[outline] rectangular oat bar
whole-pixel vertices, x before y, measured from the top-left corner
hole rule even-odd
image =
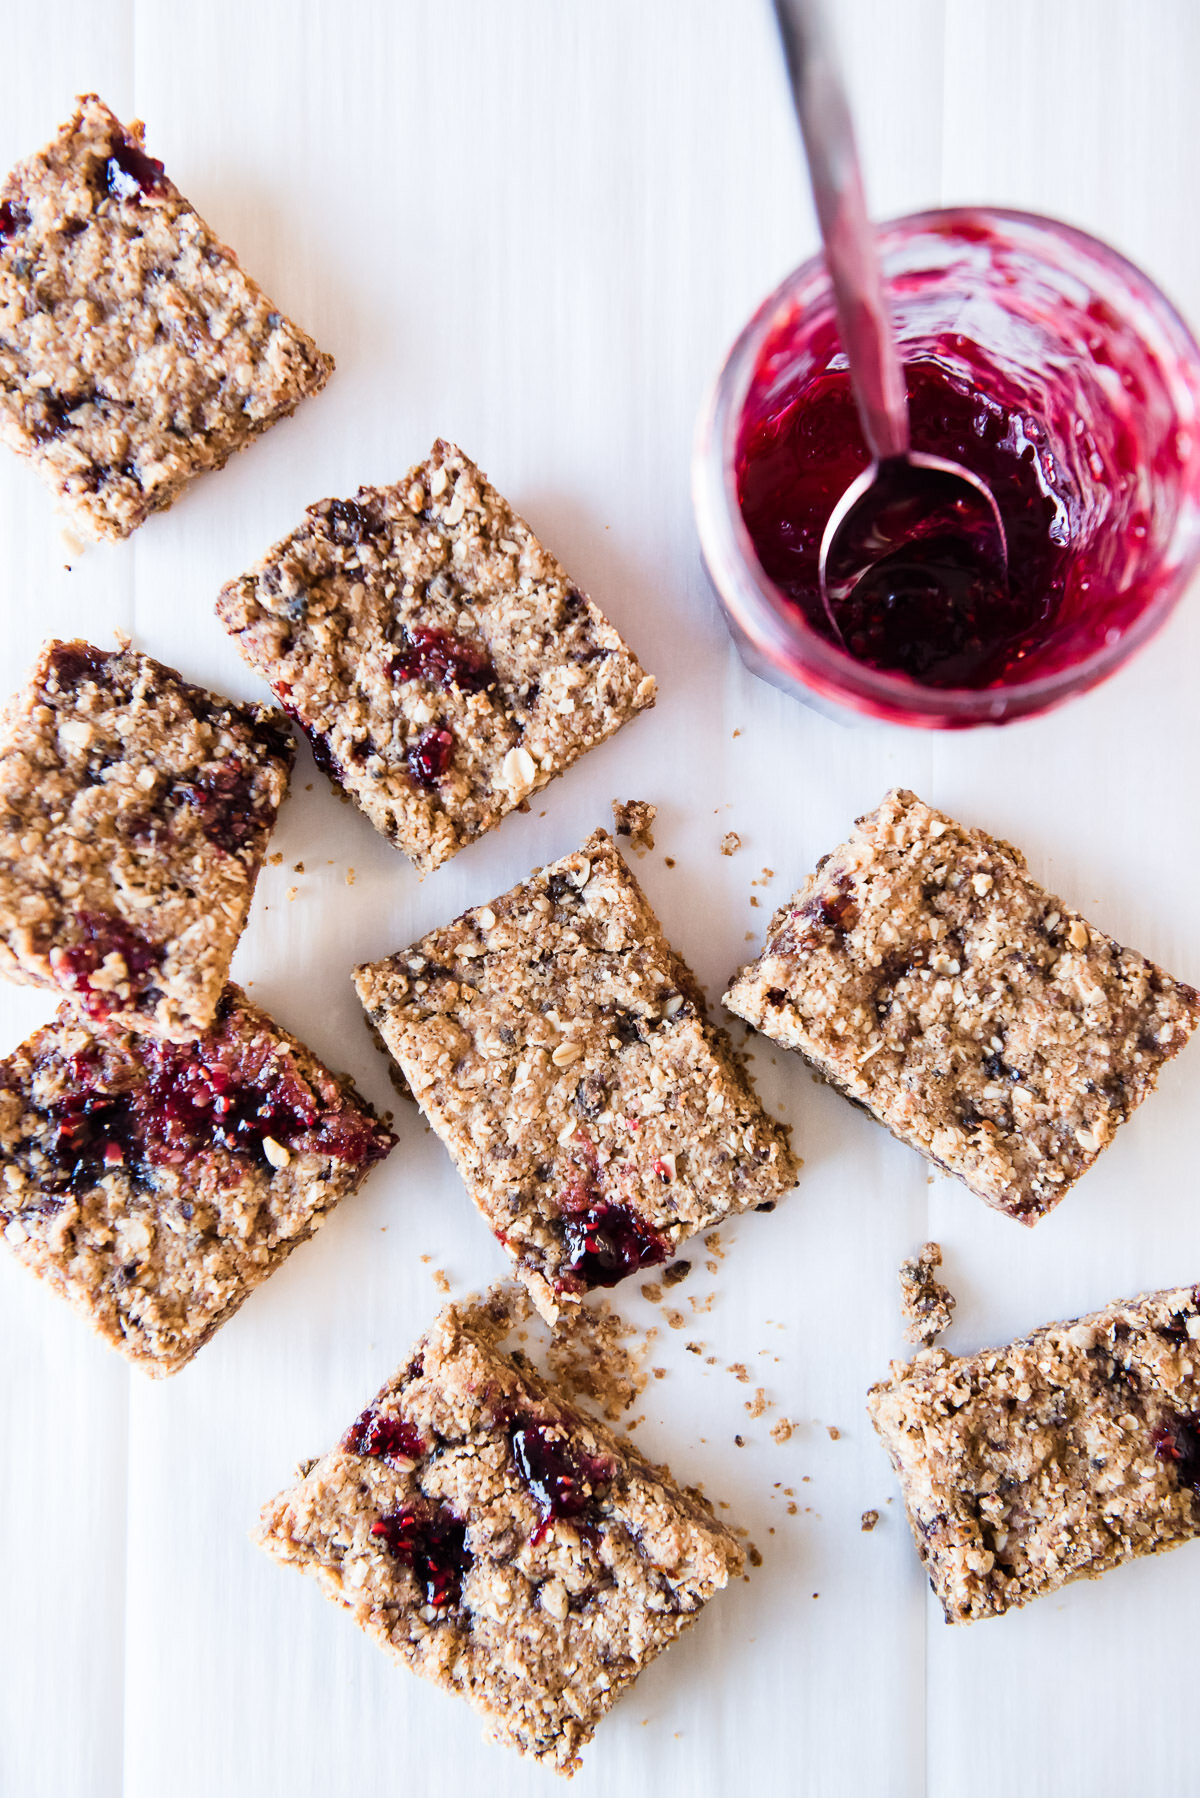
[[[85,95],[51,144],[13,170],[0,190],[0,435],[36,468],[87,536],[120,539],[174,499],[191,478],[222,463],[325,384],[334,362],[275,308],[144,149],[140,122],[125,128],[95,95]]]
[[[939,1349],[926,1349],[870,1391],[869,1412],[897,1471],[916,1543],[949,1623],[999,1615],[1080,1577],[1093,1578],[1125,1561],[1174,1547],[1200,1534],[1200,1288],[1183,1287],[1113,1304],[1077,1321],[1050,1325],[1002,1349],[956,1359]]]
[[[833,1084],[892,1131],[999,1209],[1031,1225],[1056,1205],[1155,1085],[1161,1067],[1182,1049],[1200,1019],[1200,994],[1096,929],[1032,879],[1018,849],[959,823],[897,789],[817,869],[772,920],[761,956],[736,976],[724,1001],[731,1010],[786,1048],[798,1050]]]
[[[613,628],[471,461],[453,445],[438,440],[429,457],[392,488],[361,488],[353,501],[327,500],[309,508],[305,522],[244,576],[225,585],[216,610],[250,664],[269,682],[282,705],[308,734],[318,764],[422,871],[433,869],[500,822],[508,813],[654,701],[655,684]]]
[[[399,954],[356,970],[358,995],[418,1102],[453,1157],[469,1191],[547,1320],[577,1304],[588,1287],[606,1286],[667,1259],[682,1240],[748,1208],[770,1209],[794,1183],[797,1167],[784,1130],[765,1114],[724,1033],[709,1023],[696,978],[671,948],[636,881],[605,831],[596,831],[578,852],[541,869],[500,898],[474,909]]]
[[[331,1074],[309,1050],[230,985],[205,1036],[186,1044],[164,1043],[112,1027],[96,1028],[67,1008],[0,1065],[0,1232],[12,1252],[88,1319],[99,1334],[150,1375],[167,1375],[180,1369],[258,1286],[390,1150],[394,1139],[347,1079]]]
[[[577,1411],[516,1352],[505,1355],[499,1343],[509,1321],[498,1301],[494,1309],[449,1307],[339,1444],[264,1510],[258,1541],[278,1560],[315,1575],[326,1595],[347,1608],[367,1634],[402,1664],[467,1700],[486,1721],[490,1736],[563,1773],[573,1773],[597,1723],[645,1667],[676,1639],[743,1564],[742,1550],[708,1504],[596,1420]]]
[[[18,981],[55,989],[93,1017],[180,1041],[196,1035],[208,1026],[222,992],[294,760],[295,744],[283,718],[264,707],[233,702],[184,681],[174,670],[128,649],[108,653],[74,640],[46,644],[24,688],[10,704],[0,725],[0,971]]]

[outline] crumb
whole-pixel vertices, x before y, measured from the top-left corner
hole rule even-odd
[[[443,1269],[435,1269],[432,1276],[435,1285],[441,1293],[448,1294],[451,1290],[451,1282]]]
[[[660,1304],[663,1296],[663,1288],[661,1283],[657,1281],[647,1281],[641,1287],[641,1291],[644,1298],[651,1303]]]
[[[798,1514],[798,1506],[793,1500],[787,1504],[787,1515],[794,1516]]]
[[[719,1358],[714,1355],[706,1357],[706,1365],[711,1366],[715,1366],[719,1364]]]
[[[914,1344],[919,1342],[928,1347],[950,1324],[956,1301],[946,1286],[935,1277],[934,1270],[942,1264],[942,1252],[937,1242],[927,1242],[917,1256],[905,1259],[900,1265],[901,1305],[905,1340]]]
[[[346,872],[345,881],[348,887],[355,885],[355,868],[349,867]]]
[[[759,901],[757,897],[751,894],[750,901],[750,906],[757,908],[759,905]]]
[[[703,1344],[696,1342],[686,1342],[685,1347],[686,1351],[698,1355],[703,1354]]]
[[[814,1592],[811,1597],[815,1600],[819,1599],[819,1592]]]
[[[279,852],[274,852],[267,858],[270,866],[277,866],[281,865],[283,861],[283,855]]]
[[[719,1263],[713,1259],[708,1259],[705,1263],[705,1270],[714,1275],[718,1273],[719,1269]]]
[[[729,831],[722,839],[720,845],[720,853],[725,856],[733,856],[741,847],[741,837],[734,831]]]
[[[313,783],[310,782],[305,784],[305,791],[311,792],[313,789]]]
[[[721,1243],[719,1231],[713,1230],[706,1234],[703,1240],[707,1248],[717,1257],[723,1259],[725,1251]]]
[[[299,861],[294,867],[293,872],[300,874],[304,874],[306,870],[305,865],[303,861]]]
[[[767,880],[773,879],[775,876],[775,872],[773,869],[764,866],[762,873]]]
[[[733,739],[736,739],[742,735],[741,727],[733,731],[732,735]]]
[[[664,857],[665,864],[667,868],[672,869],[676,866],[676,862],[674,858],[667,856],[669,857]]]
[[[827,1425],[827,1430],[830,1440],[835,1441],[840,1439],[841,1433],[839,1427],[832,1425]]]
[[[289,903],[296,899],[298,892],[298,888],[294,885],[287,888],[286,897]]]
[[[795,1426],[792,1421],[786,1417],[780,1417],[771,1427],[769,1434],[777,1444],[782,1444],[791,1439]]]
[[[658,1331],[639,1332],[623,1321],[605,1300],[595,1307],[586,1305],[560,1323],[550,1343],[547,1360],[554,1375],[570,1395],[591,1400],[611,1422],[617,1420],[629,1409],[648,1384],[643,1362]]]
[[[687,1320],[685,1314],[678,1310],[672,1309],[667,1309],[664,1314],[669,1327],[673,1329],[678,1329],[683,1327]]]
[[[757,1568],[763,1566],[763,1557],[757,1546],[752,1543],[748,1545],[748,1559],[751,1566]]]
[[[769,1406],[770,1402],[766,1397],[764,1388],[758,1387],[755,1393],[754,1399],[745,1403],[745,1408],[752,1419],[756,1419],[762,1415]]]
[[[734,1438],[735,1445],[739,1447],[745,1446],[744,1438],[738,1433]]]
[[[662,1285],[666,1288],[673,1287],[686,1279],[691,1270],[691,1263],[685,1259],[680,1259],[671,1264],[665,1271],[662,1277]]]
[[[651,829],[658,810],[652,803],[637,800],[621,801],[615,799],[611,802],[616,834],[628,837],[633,848],[638,851],[654,850],[655,845]]]
[[[879,1521],[879,1512],[875,1509],[863,1511],[861,1519],[861,1528],[863,1532],[871,1532]]]
[[[735,1363],[727,1366],[726,1371],[734,1374],[739,1382],[744,1383],[749,1383],[749,1374],[747,1368],[741,1363]]]
[[[667,1375],[667,1369],[662,1367],[656,1367],[652,1369],[653,1377],[657,1380],[664,1379]]]
[[[432,1256],[428,1254],[424,1254],[419,1257],[423,1264],[427,1264],[432,1261]]]
[[[756,933],[752,932],[745,932],[744,941],[748,942],[752,942],[756,940]]]

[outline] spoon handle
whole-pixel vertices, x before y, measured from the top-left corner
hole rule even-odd
[[[862,429],[873,458],[878,461],[908,454],[910,441],[906,386],[886,306],[872,228],[868,218],[849,104],[816,0],[773,0],[795,107],[803,138],[826,262],[834,294],[840,338],[848,360]]]

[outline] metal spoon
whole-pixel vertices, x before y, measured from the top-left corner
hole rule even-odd
[[[912,545],[962,547],[969,561],[1007,589],[1007,542],[996,500],[984,482],[960,464],[911,449],[906,385],[887,310],[847,99],[816,0],[773,0],[797,116],[801,127],[840,334],[871,463],[841,496],[826,525],[820,549],[819,574],[822,604],[837,639],[847,646],[837,612],[868,571],[902,563]]]

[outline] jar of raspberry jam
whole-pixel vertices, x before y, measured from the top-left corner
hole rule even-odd
[[[842,644],[825,618],[816,578],[821,537],[834,503],[868,462],[820,256],[795,271],[761,306],[734,345],[700,421],[694,465],[694,497],[705,564],[743,658],[754,673],[826,712],[948,729],[998,722],[1043,712],[1106,678],[1162,625],[1200,561],[1200,350],[1186,326],[1148,278],[1106,245],[1056,221],[1010,211],[964,208],[919,214],[880,227],[878,239],[891,312],[907,378],[913,447],[949,458],[979,474],[994,492],[1007,532],[1010,580],[977,607],[922,609],[917,591],[890,599]]]

